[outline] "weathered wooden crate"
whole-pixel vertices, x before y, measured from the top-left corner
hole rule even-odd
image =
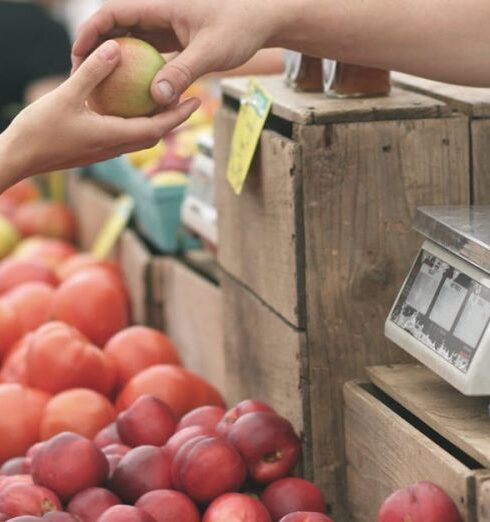
[[[410,227],[417,205],[464,204],[469,202],[469,154],[468,117],[456,114],[443,102],[396,87],[388,98],[357,100],[334,100],[319,94],[299,94],[285,88],[281,78],[259,78],[275,99],[242,195],[236,198],[225,178],[230,144],[240,98],[247,88],[247,79],[226,80],[223,85],[223,106],[218,112],[215,126],[217,193],[219,216],[219,264],[232,283],[223,283],[225,339],[228,382],[234,383],[236,398],[267,392],[270,368],[276,368],[275,386],[299,395],[294,403],[303,405],[301,415],[304,432],[311,435],[310,456],[316,482],[326,491],[338,519],[341,515],[344,501],[344,454],[342,426],[342,386],[346,381],[363,375],[365,365],[405,361],[406,357],[383,337],[383,323],[421,241]],[[244,303],[253,300],[261,304],[265,318],[261,336]],[[298,373],[292,374],[284,359],[298,361],[301,389],[297,387]],[[285,339],[289,346],[269,339]],[[299,335],[303,342],[289,341]],[[242,298],[235,298],[238,285]]]
[[[472,203],[477,204],[490,204],[490,149],[488,145],[490,141],[490,89],[459,86],[438,82],[404,74],[398,73],[394,75],[396,83],[408,89],[424,94],[428,94],[446,103],[454,110],[468,116],[471,154]]]
[[[221,287],[216,283],[175,258],[161,258],[154,258],[151,280],[153,314],[152,323],[165,331],[177,346],[186,367],[207,379],[226,395],[225,359],[224,354]]]
[[[110,254],[110,257],[119,261],[131,299],[132,306],[131,313],[133,322],[139,324],[148,324],[152,307],[150,285],[149,287],[152,256],[149,250],[133,230],[127,228],[123,233]],[[90,250],[100,230],[113,211],[115,196],[97,184],[79,176],[73,175],[69,177],[68,188],[68,202],[76,214],[79,228],[79,244],[82,250]]]
[[[127,227],[110,255],[120,262],[131,298],[133,323],[152,325],[165,331],[176,344],[186,366],[208,379],[225,394],[226,388],[222,317],[221,291],[216,280],[216,264],[208,254],[202,251],[189,252],[184,260],[154,255],[134,230]],[[90,249],[98,232],[113,210],[114,196],[100,185],[84,178],[74,177],[69,182],[69,201],[78,218],[80,230],[80,242],[82,249]]]
[[[350,514],[353,522],[373,522],[381,504],[394,490],[421,481],[429,481],[439,485],[453,498],[465,522],[488,521],[486,512],[490,482],[490,423],[488,417],[488,404],[485,399],[465,397],[427,369],[418,365],[395,365],[369,368],[368,373],[371,382],[361,380],[349,382],[344,388],[345,408],[345,441],[347,461],[347,486]]]

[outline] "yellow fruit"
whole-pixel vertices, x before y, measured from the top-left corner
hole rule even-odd
[[[127,158],[132,165],[137,168],[140,168],[157,160],[164,154],[165,148],[164,143],[160,141],[157,145],[148,149],[145,149],[133,152],[126,155]]]
[[[9,220],[4,217],[0,215],[0,259],[10,254],[21,240],[21,236],[13,224]]]
[[[205,134],[210,134],[212,131],[212,126],[208,125],[206,126],[202,126],[195,128],[186,129],[179,132],[176,137],[176,145],[175,150],[176,154],[182,157],[187,157],[194,156],[199,152],[198,145],[199,137]]]
[[[150,93],[151,84],[157,72],[165,65],[165,61],[159,52],[147,42],[131,37],[114,38],[120,44],[121,56],[120,61],[112,73],[95,88],[89,100],[90,107],[100,114],[124,117],[133,117],[149,115],[155,110],[157,106]]]
[[[151,181],[152,185],[159,186],[178,186],[187,185],[188,181],[188,176],[183,173],[175,171],[166,171],[161,173],[157,173],[156,175],[152,176]]]

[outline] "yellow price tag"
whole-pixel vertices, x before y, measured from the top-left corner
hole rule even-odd
[[[227,171],[227,178],[233,189],[238,196],[241,192],[250,168],[259,140],[261,132],[263,128],[272,104],[272,98],[262,86],[253,78],[249,84],[246,95],[241,100],[241,106],[238,115],[232,139],[230,155]]]
[[[48,174],[48,178],[49,194],[51,200],[61,202],[65,201],[66,176],[68,173],[64,171],[53,171]]]
[[[93,256],[100,259],[105,258],[110,253],[122,232],[129,221],[134,209],[134,199],[129,195],[125,194],[117,198],[115,202],[113,211],[104,224],[96,238],[91,250]]]

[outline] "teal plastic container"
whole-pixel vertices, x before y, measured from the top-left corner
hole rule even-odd
[[[139,177],[133,176],[130,191],[135,200],[135,216],[137,229],[157,250],[163,253],[175,253],[200,247],[200,241],[186,232],[181,222],[181,208],[186,190],[186,186],[161,186],[152,184],[151,179],[139,174]]]
[[[121,191],[128,191],[130,185],[133,177],[141,175],[129,162],[124,156],[121,156],[105,161],[93,164],[86,168],[86,174],[93,179],[101,182]]]
[[[200,247],[199,240],[187,233],[181,223],[180,212],[186,189],[185,185],[179,186],[161,186],[151,183],[151,178],[148,178],[131,164],[125,157],[121,156],[113,159],[91,165],[85,169],[86,175],[118,190],[132,195],[135,201],[135,222],[140,233],[158,252],[171,254]]]

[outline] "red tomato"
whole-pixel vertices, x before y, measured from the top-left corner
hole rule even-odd
[[[35,260],[27,260],[10,257],[0,262],[0,295],[23,283],[36,281],[45,283],[54,287],[58,285],[58,279],[55,273],[51,268],[40,262]]]
[[[126,327],[129,321],[129,305],[128,300],[120,285],[116,282],[115,278],[99,267],[92,267],[75,274],[60,285],[56,291],[53,302],[53,318],[75,326],[98,346],[102,346],[118,331]]]
[[[42,326],[34,332],[30,339],[26,359],[26,372],[28,385],[51,393],[55,393],[72,388],[89,388],[108,395],[112,390],[115,382],[115,371],[112,363],[100,349],[89,343],[83,334],[69,325],[59,322],[51,322]]]
[[[40,435],[40,425],[43,411],[50,398],[47,393],[22,386],[14,383],[0,385],[0,425],[0,463],[12,457],[24,455],[28,448],[38,440]]]
[[[46,283],[38,282],[31,282],[22,284],[6,293],[3,298],[14,310],[20,322],[24,332],[32,331],[50,319],[55,290]]]
[[[104,348],[104,351],[114,364],[117,372],[117,384],[118,388],[122,388],[132,377],[144,369],[157,364],[169,364],[182,365],[176,348],[167,336],[157,330],[142,326],[132,326],[117,333],[111,338]]]

